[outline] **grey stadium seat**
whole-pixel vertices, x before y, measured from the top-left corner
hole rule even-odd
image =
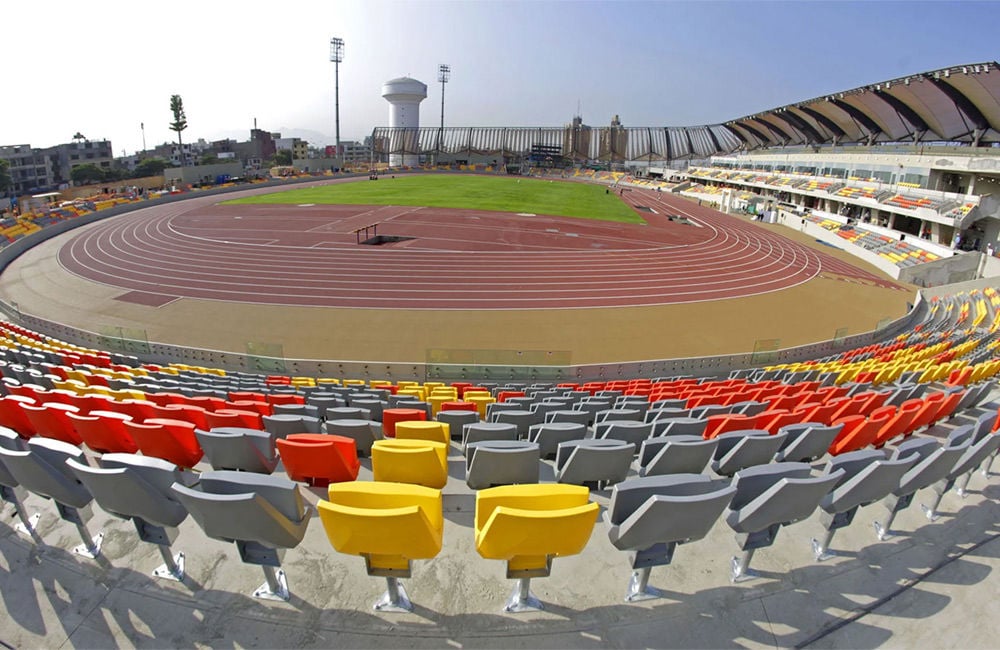
[[[529,430],[528,440],[539,445],[541,458],[555,457],[560,444],[572,440],[583,440],[587,434],[587,426],[582,423],[560,422],[552,422],[532,426]]]
[[[753,576],[748,566],[756,550],[772,545],[781,527],[807,518],[817,507],[820,501],[836,484],[844,474],[843,470],[813,477],[810,465],[803,463],[772,463],[744,469],[737,473],[733,484],[736,490],[726,516],[727,523],[737,534],[737,541],[743,553],[741,557],[733,557],[731,579],[735,582]]]
[[[73,445],[53,439],[36,437],[29,440],[24,450],[12,450],[0,446],[0,461],[17,483],[25,489],[55,502],[60,517],[76,526],[83,543],[72,550],[76,554],[93,559],[99,556],[103,533],[92,536],[86,528],[86,522],[92,518],[91,504],[93,497],[71,471],[65,461],[73,459],[86,466],[86,457],[82,451]]]
[[[600,439],[585,439],[562,442],[558,446],[554,470],[556,482],[591,486],[600,489],[604,486],[622,481],[627,477],[635,451],[635,445],[614,440]]]
[[[742,469],[771,462],[787,436],[782,433],[772,435],[764,430],[749,429],[724,433],[714,438],[718,443],[712,463],[712,469],[718,474],[726,476],[732,476]]]
[[[960,441],[947,441],[943,444],[932,438],[913,438],[903,441],[894,451],[893,460],[904,458],[915,452],[919,457],[917,463],[903,475],[898,486],[888,494],[882,502],[888,512],[885,522],[875,521],[875,528],[879,540],[884,540],[890,537],[891,526],[897,514],[909,506],[916,492],[946,478],[955,466],[959,459],[972,445],[972,433]],[[930,515],[934,514],[925,507],[925,511]]]
[[[185,485],[193,484],[198,478],[194,473],[184,471],[166,460],[134,454],[108,453],[99,458],[99,467],[84,465],[72,459],[67,461],[69,468],[86,487],[101,508],[118,517],[132,521],[140,540],[157,546],[164,562],[151,573],[156,577],[178,581],[184,578],[184,554],[171,555],[171,546],[178,534],[178,527],[189,514],[170,488],[176,482]]]
[[[779,433],[787,434],[785,440],[775,456],[774,460],[778,462],[786,461],[795,462],[812,462],[825,455],[830,446],[843,427],[842,423],[831,426],[816,422],[807,422],[787,425],[779,429]]]
[[[265,430],[277,438],[284,438],[291,434],[298,433],[320,433],[320,419],[312,417],[294,414],[276,414],[268,416],[262,416],[262,420]]]
[[[285,550],[296,546],[302,541],[309,522],[311,509],[304,501],[296,483],[283,477],[228,471],[212,471],[202,473],[199,482],[190,487],[177,482],[170,487],[208,537],[225,541],[235,541],[243,562],[260,565],[265,573],[266,582],[253,592],[254,597],[275,600],[288,600],[289,594],[286,577],[279,567]]]
[[[321,429],[323,433],[351,438],[355,441],[358,457],[367,457],[371,455],[371,448],[375,441],[381,439],[381,425],[377,422],[365,419],[340,418],[328,420],[322,424]]]
[[[706,440],[700,436],[668,436],[647,439],[642,443],[639,456],[639,475],[645,476],[686,473],[701,474],[712,459],[718,444],[718,439]]]
[[[470,443],[466,449],[466,483],[471,489],[476,490],[502,485],[529,483],[538,483],[540,459],[538,445],[532,442],[517,440],[491,440]]]
[[[468,445],[479,442],[499,440],[514,441],[519,439],[517,425],[513,423],[481,422],[476,422],[469,424],[463,426],[462,433],[462,439],[463,453],[467,453]]]
[[[609,528],[608,533],[611,543],[620,550],[633,551],[630,555],[633,572],[626,596],[626,601],[642,600],[661,596],[657,590],[647,587],[652,566],[663,566],[671,564],[676,545],[702,539],[716,522],[736,491],[725,478],[714,480],[706,476],[694,474],[676,474],[672,475],[629,479],[614,486],[609,505],[603,516]]]
[[[851,524],[859,508],[884,498],[894,489],[898,487],[901,478],[920,458],[915,454],[896,460],[887,459],[882,450],[867,449],[846,453],[832,458],[824,468],[827,475],[841,470],[844,474],[834,487],[820,502],[821,514],[820,521],[826,532],[822,540],[813,539],[813,552],[818,562],[835,556],[828,548],[836,531]]]
[[[263,431],[238,427],[219,427],[206,431],[195,428],[195,436],[212,468],[218,470],[228,469],[271,474],[278,462],[275,446],[275,438],[273,434]]]
[[[653,424],[634,420],[606,420],[595,424],[595,438],[612,439],[633,443],[638,449],[644,441],[652,435]]]

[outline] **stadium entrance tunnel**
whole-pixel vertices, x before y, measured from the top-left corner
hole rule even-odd
[[[417,239],[414,237],[387,235],[376,235],[359,242],[363,245],[379,246],[395,244],[395,243]]]

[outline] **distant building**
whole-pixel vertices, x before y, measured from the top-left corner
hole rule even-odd
[[[308,142],[296,137],[290,138],[279,138],[275,139],[275,144],[276,150],[287,150],[291,151],[293,159],[304,159],[308,157],[309,149]]]
[[[371,142],[371,137],[367,136],[364,143],[360,143],[356,141],[342,141],[339,153],[336,146],[330,145],[325,148],[325,158],[341,158],[345,164],[356,164],[370,162],[372,153]]]
[[[6,160],[9,164],[9,171],[12,181],[12,187],[7,193],[13,196],[19,196],[36,192],[52,189],[54,185],[49,159],[38,150],[27,144],[0,146],[0,159]]]
[[[70,184],[72,169],[81,165],[90,164],[104,171],[109,171],[112,167],[114,159],[111,142],[107,140],[92,141],[83,139],[38,150],[40,154],[46,158],[52,174],[52,185]]]

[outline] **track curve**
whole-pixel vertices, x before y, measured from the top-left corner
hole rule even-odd
[[[752,296],[786,289],[827,273],[868,284],[899,287],[889,281],[740,219],[661,193],[633,189],[623,196],[648,223],[637,225],[543,216],[392,206],[292,206],[220,205],[214,196],[147,208],[81,229],[62,246],[57,257],[63,268],[80,277],[142,295],[296,306],[415,309],[544,309],[665,305]],[[412,238],[387,246],[359,246],[354,230],[378,222],[381,234]],[[692,226],[670,220],[667,215],[685,216]]]

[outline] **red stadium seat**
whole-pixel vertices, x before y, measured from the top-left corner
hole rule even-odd
[[[713,415],[708,417],[705,431],[703,435],[704,439],[712,439],[723,433],[740,430],[751,429],[756,428],[757,416],[750,416],[742,414],[722,414],[718,415]]]
[[[221,409],[213,412],[206,412],[205,417],[209,429],[228,427],[236,427],[263,430],[262,416],[258,413],[253,411],[230,409]]]
[[[297,404],[305,404],[305,399],[303,395],[291,393],[272,393],[265,396],[265,401],[272,406],[278,405]]]
[[[343,436],[320,434],[300,433],[288,435],[275,441],[285,471],[292,480],[307,482],[312,486],[324,486],[333,483],[356,480],[360,466],[354,440]]]
[[[167,460],[183,468],[192,468],[202,459],[203,452],[195,436],[195,425],[181,420],[154,418],[142,423],[124,421],[125,428],[137,445],[142,454]]]
[[[111,411],[102,411],[96,410],[86,414],[69,413],[67,417],[86,446],[97,453],[110,453],[114,452],[129,453],[134,453],[138,452],[138,447],[125,428],[124,423],[129,420],[129,416]]]
[[[919,399],[912,399],[903,402],[895,412],[878,431],[872,443],[873,447],[882,447],[893,439],[904,435],[910,430],[909,427],[912,421],[923,405],[923,400]]]
[[[26,413],[19,405],[24,404],[34,405],[39,402],[33,398],[14,394],[0,397],[0,424],[14,431],[21,437],[26,439],[38,434],[35,428],[28,418]]]
[[[76,407],[58,402],[47,402],[39,405],[31,405],[22,402],[20,406],[40,437],[41,436],[63,441],[73,445],[79,446],[83,441],[68,418],[68,413],[77,412]]]

